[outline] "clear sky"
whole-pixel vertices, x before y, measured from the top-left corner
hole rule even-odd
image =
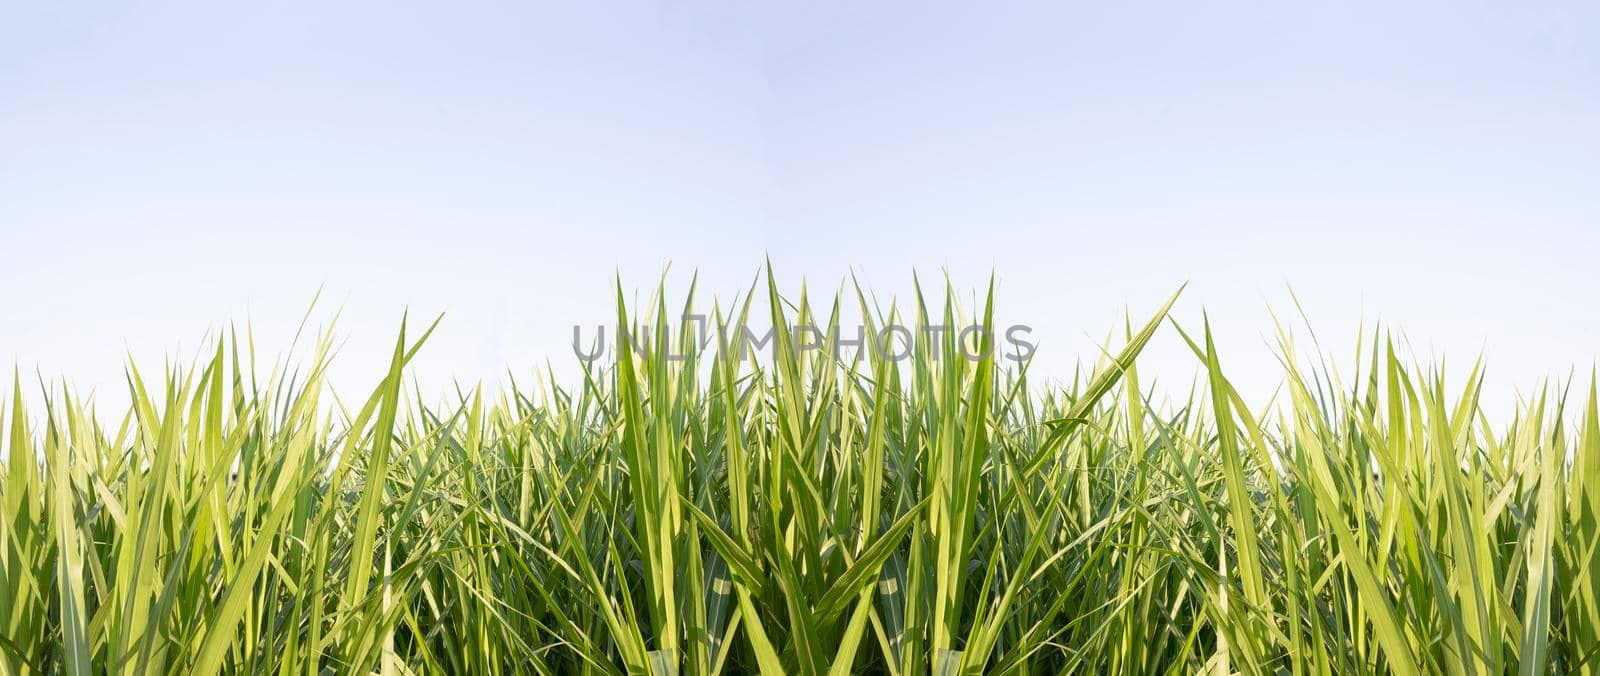
[[[1259,401],[1274,388],[1268,307],[1289,315],[1292,284],[1329,351],[1348,357],[1362,320],[1404,328],[1417,353],[1467,362],[1483,351],[1503,392],[1593,364],[1600,352],[1596,259],[1600,225],[1600,3],[997,3],[861,2],[749,3],[8,2],[0,13],[0,358],[118,396],[127,353],[156,369],[166,355],[189,359],[209,329],[251,321],[266,354],[280,353],[317,287],[325,287],[324,322],[340,304],[347,387],[368,387],[404,310],[448,316],[416,370],[426,386],[570,362],[570,326],[608,320],[614,274],[630,288],[650,286],[669,260],[679,289],[694,268],[708,289],[727,296],[743,287],[766,253],[787,281],[832,288],[852,269],[883,296],[906,293],[913,268],[970,290],[996,272],[1003,317],[1035,326],[1042,372],[1062,377],[1128,309],[1144,314],[1187,279],[1179,317],[1192,325],[1208,310],[1229,367]],[[1171,335],[1152,347],[1150,370],[1186,386],[1193,367]]]

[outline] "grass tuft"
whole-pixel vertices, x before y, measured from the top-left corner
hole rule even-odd
[[[609,363],[587,365],[581,387],[462,391],[448,407],[425,406],[403,386],[407,365],[426,341],[399,335],[387,375],[357,411],[324,394],[333,336],[323,333],[307,369],[258,376],[231,336],[192,369],[169,369],[152,388],[130,367],[131,410],[109,427],[66,386],[42,386],[33,408],[18,377],[0,421],[0,674],[272,673],[795,674],[1313,673],[1594,674],[1600,670],[1600,430],[1596,392],[1547,389],[1495,429],[1479,403],[1481,369],[1454,391],[1440,373],[1403,362],[1383,334],[1373,335],[1353,385],[1300,365],[1287,330],[1280,339],[1286,397],[1256,411],[1231,386],[1208,326],[1191,334],[1167,319],[1177,293],[1070,387],[1038,388],[975,335],[918,341],[906,361],[870,348],[861,360],[843,359],[796,325],[838,326],[847,305],[864,315],[868,336],[887,324],[993,324],[993,285],[978,308],[929,304],[920,285],[910,308],[877,307],[858,288],[823,305],[781,295],[771,273],[738,304],[713,310],[712,327],[752,325],[757,299],[768,305],[775,349],[742,360],[735,335],[698,336],[672,320],[664,289],[633,310],[617,294],[618,323],[639,339],[618,345]],[[1184,399],[1157,406],[1138,378],[1136,355],[1167,323],[1189,344],[1206,378]]]

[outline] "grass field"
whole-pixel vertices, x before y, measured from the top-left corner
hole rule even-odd
[[[1121,339],[1069,388],[1039,388],[1002,360],[961,358],[955,336],[919,344],[911,359],[838,362],[828,350],[795,351],[795,323],[835,324],[845,308],[885,322],[961,322],[962,308],[914,299],[893,316],[851,291],[822,303],[780,296],[770,277],[720,317],[771,322],[778,348],[749,363],[715,349],[665,357],[679,307],[660,298],[617,314],[622,325],[657,326],[651,345],[623,346],[566,390],[546,383],[462,392],[449,407],[425,406],[404,375],[427,335],[402,329],[387,376],[364,401],[335,399],[324,380],[334,341],[324,334],[304,368],[257,374],[248,340],[225,335],[194,368],[129,374],[132,411],[98,416],[67,386],[18,382],[3,416],[4,477],[0,479],[0,674],[262,673],[837,674],[1274,673],[1600,673],[1600,424],[1593,385],[1547,390],[1508,413],[1480,409],[1477,373],[1457,384],[1403,358],[1383,334],[1367,336],[1352,383],[1284,358],[1285,385],[1273,401],[1247,401],[1233,390],[1206,326],[1177,326],[1162,308],[1119,331]],[[1134,357],[1156,331],[1183,335],[1207,377],[1196,389],[1156,396],[1141,387]],[[968,319],[991,318],[992,295]],[[1285,330],[1280,352],[1298,354]]]

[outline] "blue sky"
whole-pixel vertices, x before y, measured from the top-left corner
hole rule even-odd
[[[788,3],[254,3],[8,3],[0,18],[0,358],[117,394],[127,353],[146,363],[190,355],[208,329],[250,321],[266,354],[281,351],[319,285],[349,341],[340,361],[350,387],[363,387],[382,362],[402,310],[448,318],[416,370],[426,385],[570,362],[570,325],[608,320],[612,277],[647,288],[669,260],[680,289],[691,269],[724,297],[740,289],[766,254],[788,280],[830,289],[852,270],[884,296],[906,293],[913,269],[971,289],[996,272],[1003,316],[1036,327],[1041,373],[1065,377],[1127,309],[1146,313],[1184,280],[1191,284],[1178,316],[1193,324],[1207,311],[1235,376],[1261,399],[1276,383],[1268,308],[1293,315],[1286,284],[1301,298],[1326,349],[1346,357],[1363,322],[1385,321],[1405,330],[1420,357],[1443,353],[1464,364],[1483,350],[1505,391],[1592,365],[1600,352],[1595,256],[1600,233],[1600,7],[1592,3],[1346,3],[1333,8],[1252,3]],[[1151,369],[1186,386],[1193,366],[1170,335],[1152,348]]]

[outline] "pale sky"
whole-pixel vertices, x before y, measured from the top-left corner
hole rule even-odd
[[[188,361],[209,330],[250,322],[266,355],[281,353],[317,287],[325,287],[320,323],[342,304],[339,388],[365,392],[385,360],[402,311],[448,317],[415,369],[427,388],[571,364],[571,326],[610,320],[613,276],[647,289],[670,261],[676,290],[698,269],[705,288],[726,297],[740,290],[768,254],[789,288],[833,289],[852,269],[883,297],[907,293],[913,269],[935,279],[944,269],[968,293],[996,272],[1002,317],[1034,326],[1040,373],[1063,377],[1129,309],[1138,317],[1188,280],[1177,316],[1190,326],[1208,311],[1228,369],[1257,401],[1277,383],[1268,308],[1293,316],[1286,285],[1293,285],[1328,351],[1347,359],[1362,321],[1404,328],[1419,355],[1468,362],[1484,351],[1500,402],[1544,376],[1589,369],[1600,354],[1596,259],[1600,225],[1600,5],[1590,3],[1048,3],[509,3],[11,3],[0,9],[0,359],[120,400],[127,354],[154,370],[167,355]],[[1146,370],[1185,389],[1194,366],[1170,332],[1153,345]]]

